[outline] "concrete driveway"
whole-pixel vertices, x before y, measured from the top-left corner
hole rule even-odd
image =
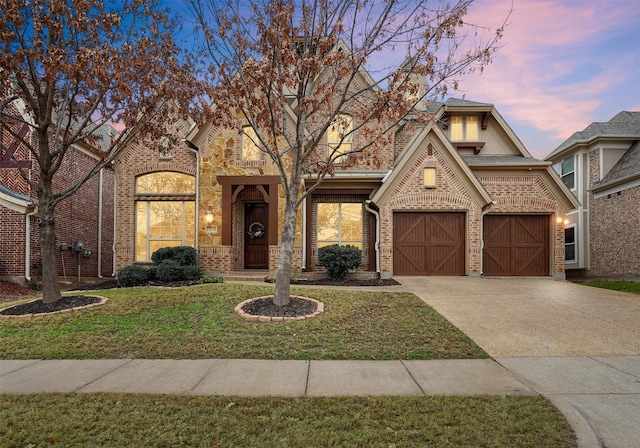
[[[560,280],[521,278],[419,277],[396,277],[396,279],[431,306],[470,337],[492,357],[599,356],[622,355],[640,355],[640,296],[580,285]]]
[[[576,433],[579,447],[627,448],[640,446],[640,320],[640,296],[601,289],[551,279],[440,277],[401,277],[396,279],[431,306],[470,337],[501,365],[534,390],[547,398],[564,414]]]

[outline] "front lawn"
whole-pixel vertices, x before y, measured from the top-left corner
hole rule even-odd
[[[572,430],[560,413],[541,396],[452,397],[351,397],[329,398],[263,398],[96,394],[41,394],[35,395],[0,395],[1,447],[56,447],[60,446],[107,447],[133,446],[138,447],[306,447],[394,448],[409,447],[576,447]]]
[[[321,289],[292,288],[292,293],[313,298],[325,303],[325,313],[311,320],[286,323],[256,323],[244,321],[234,311],[234,307],[244,299],[272,294],[273,286],[237,284],[206,284],[180,288],[136,288],[98,291],[94,293],[110,298],[106,305],[82,311],[28,319],[4,319],[0,321],[0,359],[13,359],[190,358],[310,359],[454,359],[487,358],[486,354],[466,336],[413,294]]]
[[[626,281],[590,281],[581,283],[581,284],[589,286],[619,291],[623,292],[627,292],[640,295],[640,282]]]

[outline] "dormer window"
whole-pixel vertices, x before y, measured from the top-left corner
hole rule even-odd
[[[451,141],[470,141],[474,142],[479,140],[478,116],[452,116],[450,124],[451,134]]]

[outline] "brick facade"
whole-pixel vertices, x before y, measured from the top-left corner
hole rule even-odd
[[[487,213],[549,216],[549,275],[562,277],[564,273],[564,226],[556,219],[565,217],[568,200],[550,177],[556,175],[538,161],[534,170],[518,166],[523,156],[517,145],[491,148],[498,155],[513,157],[515,165],[478,169],[466,165],[461,155],[456,155],[440,127],[421,134],[425,125],[413,124],[399,128],[391,141],[379,148],[375,163],[362,156],[350,167],[337,166],[335,175],[327,178],[306,203],[306,216],[301,207],[298,215],[291,272],[296,277],[304,267],[310,273],[322,272],[317,263],[317,203],[324,202],[363,203],[363,264],[360,272],[370,275],[376,270],[376,254],[381,276],[393,276],[394,237],[393,233],[394,213],[401,211],[462,212],[465,217],[465,275],[481,275],[483,258],[483,218]],[[238,122],[238,129],[221,129],[206,123],[189,142],[198,149],[199,163],[193,150],[181,143],[172,148],[170,161],[160,157],[158,144],[137,143],[120,156],[115,165],[118,187],[116,202],[117,216],[116,269],[135,263],[135,183],[137,176],[158,171],[169,171],[197,176],[198,182],[196,222],[200,265],[206,272],[225,273],[244,270],[245,202],[267,202],[270,212],[274,206],[277,211],[277,237],[269,239],[268,272],[276,273],[280,251],[279,240],[284,218],[284,190],[272,181],[279,176],[277,168],[263,153],[258,160],[242,160],[242,122]],[[424,168],[436,168],[436,188],[424,186]],[[379,212],[379,248],[375,248],[375,220],[368,211],[369,206]],[[390,189],[382,203],[368,203],[382,187]],[[398,173],[392,187],[381,183],[385,171]],[[489,129],[485,135],[494,146],[500,140],[488,134],[503,131]],[[186,125],[177,134],[186,136]],[[212,222],[206,222],[205,215],[211,213]],[[400,171],[398,159],[406,162]],[[417,134],[425,141],[415,143]]]
[[[78,260],[80,268],[79,272],[81,277],[112,276],[113,254],[113,200],[115,184],[115,177],[112,170],[104,169],[101,176],[97,174],[87,182],[75,193],[58,204],[55,211],[56,235],[56,245],[59,249],[62,243],[72,244],[76,241],[82,241],[85,248],[91,253],[84,254],[78,259],[75,252],[57,250],[57,265],[58,275],[63,279],[74,280],[78,274]],[[40,250],[40,239],[37,214],[28,218],[22,213],[0,206],[1,219],[0,226],[0,278],[23,282],[28,274],[34,279],[39,276]],[[96,164],[97,158],[86,150],[73,146],[67,153],[54,179],[53,190],[58,192],[83,176]],[[15,168],[0,169],[0,184],[37,202],[37,195],[23,179]],[[29,273],[25,272],[25,255],[27,251],[26,224],[29,219],[30,234],[28,242],[31,268]],[[33,160],[24,146],[20,146],[15,154],[19,160]],[[37,183],[39,173],[34,160],[33,169],[27,170],[28,177]],[[100,214],[102,218],[101,224],[97,221]],[[3,137],[7,141],[6,133]]]
[[[591,264],[588,275],[601,276],[636,275],[640,272],[640,198],[640,185],[597,197],[589,190],[589,202],[590,206],[589,221],[591,238],[590,251]],[[600,150],[589,151],[589,183],[590,187],[599,180],[600,166]]]

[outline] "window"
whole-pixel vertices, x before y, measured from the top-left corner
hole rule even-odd
[[[424,177],[423,181],[426,188],[435,188],[436,186],[436,167],[426,167],[424,170]]]
[[[576,189],[575,188],[575,167],[574,156],[571,156],[554,165],[554,168],[558,174],[562,177],[563,182],[572,190]]]
[[[250,126],[243,126],[242,145],[242,160],[249,161],[256,161],[260,160],[260,150],[258,146],[258,137],[254,129]]]
[[[479,141],[478,121],[478,117],[474,116],[451,116],[451,141]]]
[[[564,232],[565,236],[565,262],[576,262],[576,251],[575,226],[565,228]]]
[[[335,244],[344,245],[351,245],[362,249],[363,235],[363,212],[361,203],[317,203],[317,223],[318,227],[317,232],[318,248]]]
[[[136,180],[136,232],[135,255],[136,261],[149,261],[153,252],[162,247],[181,246],[195,246],[195,177],[186,174],[170,172],[159,172],[140,176]],[[171,200],[166,200],[169,195],[173,196]]]
[[[352,149],[352,116],[342,114],[336,117],[327,132],[328,155],[330,158],[334,158],[334,163],[342,163],[346,162],[347,157],[339,155],[350,152]]]

